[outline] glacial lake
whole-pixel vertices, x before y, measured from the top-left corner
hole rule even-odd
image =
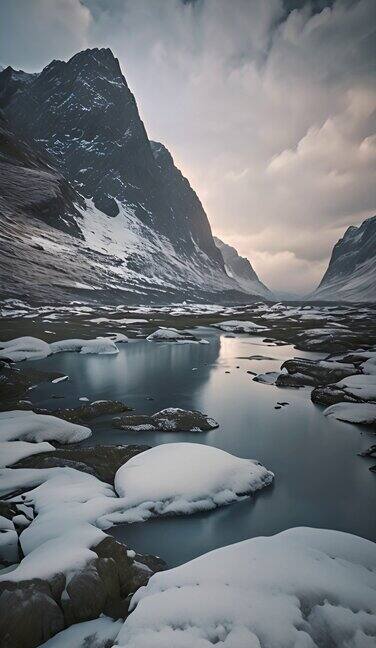
[[[36,368],[57,370],[69,375],[69,381],[39,386],[29,392],[32,401],[52,408],[79,406],[78,398],[121,400],[135,408],[136,413],[150,413],[170,406],[201,410],[216,419],[221,427],[208,433],[126,433],[111,427],[109,416],[89,422],[94,434],[84,444],[144,444],[153,445],[171,442],[188,441],[216,446],[241,457],[257,459],[275,473],[275,483],[255,496],[213,511],[186,517],[168,518],[114,527],[107,531],[138,552],[160,555],[172,567],[210,550],[255,536],[272,534],[293,526],[308,526],[337,529],[376,540],[376,477],[368,469],[376,460],[357,457],[357,453],[375,442],[375,437],[364,428],[328,419],[322,415],[322,408],[312,404],[309,389],[282,389],[255,382],[247,372],[277,371],[284,360],[295,356],[316,358],[322,355],[298,351],[291,346],[273,346],[262,342],[262,338],[245,336],[227,337],[207,328],[195,329],[197,334],[209,340],[209,344],[150,343],[145,340],[134,340],[127,344],[119,344],[120,354],[113,356],[80,355],[75,353],[64,353],[27,364]],[[272,359],[249,360],[250,355],[263,355]],[[290,404],[275,410],[278,401],[286,401]]]

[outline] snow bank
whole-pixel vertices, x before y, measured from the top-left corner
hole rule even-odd
[[[111,618],[102,615],[100,618],[76,624],[62,631],[43,644],[38,648],[105,648],[110,646],[115,640],[123,624],[122,620],[115,621]]]
[[[26,360],[35,360],[42,359],[51,354],[50,345],[46,342],[37,338],[29,336],[21,337],[5,342],[0,342],[0,358],[8,358],[15,362]]]
[[[255,323],[251,321],[245,321],[232,320],[228,321],[225,321],[210,325],[212,326],[226,332],[237,333],[244,333],[251,334],[258,333],[264,331],[268,331],[269,328]]]
[[[342,532],[298,527],[271,537],[259,537],[216,550],[174,569],[154,575],[146,586],[137,591],[131,604],[135,609],[126,620],[117,640],[117,646],[129,648],[208,648],[214,645],[224,648],[313,648],[317,646],[330,646],[334,648],[372,648],[376,632],[376,544]]]
[[[56,441],[60,443],[75,443],[83,440],[91,435],[91,430],[87,427],[69,422],[53,416],[37,414],[32,411],[20,410],[13,410],[0,413],[0,441],[4,442],[17,440],[42,442],[43,441]]]
[[[251,460],[238,458],[222,450],[204,445],[192,443],[172,443],[154,447],[132,458],[118,470],[115,476],[115,488],[118,494],[123,497],[123,521],[132,522],[145,520],[155,515],[185,515],[204,510],[208,510],[230,503],[271,483],[274,475],[259,463]]]
[[[324,410],[323,414],[341,421],[362,424],[371,424],[376,423],[376,404],[370,403],[352,403],[342,402],[330,406]]]
[[[39,453],[51,451],[55,449],[54,446],[47,442],[35,443],[31,443],[24,441],[9,441],[7,442],[0,442],[0,467],[4,467],[9,466],[17,462],[26,457]]]
[[[118,353],[118,349],[114,341],[109,338],[100,337],[91,340],[77,339],[69,339],[50,343],[51,353],[58,353],[68,351],[75,351],[84,354],[88,354],[92,353],[97,354],[114,354]]]
[[[21,581],[31,578],[48,578],[59,572],[68,573],[82,567],[97,556],[90,549],[106,536],[97,526],[101,526],[100,519],[111,508],[112,502],[119,503],[112,487],[89,474],[70,468],[65,467],[44,469],[1,469],[0,474],[0,494],[7,494],[28,489],[24,494],[13,498],[11,502],[32,507],[37,514],[35,518],[20,536],[20,543],[25,556],[17,568],[10,574],[4,575],[5,580]]]
[[[27,336],[18,338],[5,342],[0,342],[0,358],[6,358],[16,362],[26,360],[35,360],[42,359],[52,354],[67,351],[76,351],[85,354],[91,353],[100,354],[114,354],[118,353],[118,349],[112,336],[107,338],[101,337],[92,340],[74,339],[70,339],[48,343],[37,338]],[[124,342],[128,339],[121,334],[117,334],[119,342]]]

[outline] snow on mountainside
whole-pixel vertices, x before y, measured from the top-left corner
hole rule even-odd
[[[13,132],[14,148],[28,146],[44,173],[46,166],[54,177],[59,177],[69,193],[69,210],[64,202],[53,213],[47,200],[44,209],[30,209],[24,194],[22,209],[14,210],[12,191],[9,191],[8,215],[3,232],[8,256],[16,260],[14,277],[8,279],[9,267],[0,267],[1,289],[9,294],[19,293],[45,298],[50,290],[55,298],[65,299],[77,290],[96,290],[121,292],[121,300],[128,300],[137,295],[167,301],[172,298],[195,296],[245,300],[253,290],[254,284],[242,285],[226,273],[222,256],[214,242],[207,217],[200,201],[187,180],[175,166],[171,155],[162,144],[149,141],[134,98],[128,87],[117,60],[108,48],[81,51],[67,62],[53,61],[39,74],[27,74],[8,67],[0,73],[0,104]],[[6,151],[4,162],[14,175],[12,161]],[[25,274],[25,254],[28,258],[28,268]]]
[[[268,299],[273,299],[274,297],[273,293],[261,282],[248,259],[239,255],[236,249],[225,243],[215,236],[214,241],[221,253],[224,261],[227,274],[237,282],[244,291],[261,296]]]
[[[376,215],[364,221],[359,227],[352,226],[348,228],[344,235],[334,247],[328,268],[319,286],[308,298],[315,300],[365,301],[376,301]]]

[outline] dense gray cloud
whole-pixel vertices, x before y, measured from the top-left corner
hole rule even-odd
[[[67,58],[77,50],[89,46],[110,46],[119,59],[129,84],[135,94],[150,137],[164,141],[204,203],[215,233],[250,258],[262,279],[273,288],[307,292],[320,280],[333,244],[348,225],[360,222],[375,211],[376,136],[375,131],[375,41],[373,32],[376,16],[376,1],[369,0],[308,3],[277,0],[91,0],[1,0],[2,25],[9,23],[0,42],[0,62],[35,71],[53,58]]]

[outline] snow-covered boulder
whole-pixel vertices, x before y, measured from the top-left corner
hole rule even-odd
[[[84,354],[118,354],[118,349],[114,341],[109,338],[100,337],[91,340],[77,339],[69,339],[50,343],[51,353],[58,353],[68,351],[75,351]]]
[[[376,374],[359,374],[357,375],[353,375],[343,379],[335,383],[335,387],[342,389],[348,394],[364,401],[376,401]]]
[[[83,440],[91,435],[91,430],[87,427],[69,422],[53,416],[41,414],[37,414],[32,411],[20,410],[13,410],[0,413],[0,441],[4,442],[9,441],[20,441],[18,440],[39,442],[46,441],[56,441],[60,443],[75,443]]]
[[[368,425],[376,424],[376,403],[357,403],[339,402],[341,403],[333,404],[324,410],[324,415],[341,421]]]
[[[118,470],[115,476],[115,489],[122,499],[123,520],[129,522],[142,521],[156,515],[185,515],[204,510],[209,510],[238,500],[243,496],[258,490],[271,483],[274,475],[258,462],[236,457],[220,449],[195,443],[172,443],[154,447],[134,457]]]
[[[319,646],[337,648],[372,648],[376,634],[376,544],[356,536],[336,531],[305,528],[295,528],[271,537],[259,537],[213,551],[176,568],[154,575],[145,588],[141,588],[133,597],[131,604],[134,610],[127,618],[117,640],[117,645],[122,648],[206,648],[214,645],[224,648],[315,648]]]
[[[113,419],[113,423],[115,427],[134,432],[149,431],[175,432],[179,431],[184,432],[205,432],[217,428],[218,424],[215,420],[198,411],[193,411],[170,407],[162,410],[151,415],[126,415]]]
[[[257,334],[269,330],[269,328],[255,323],[251,321],[245,321],[232,320],[228,321],[225,321],[210,325],[212,326],[226,332],[234,333],[238,333]]]
[[[170,342],[199,342],[196,338],[190,334],[177,330],[173,328],[160,328],[151,334],[146,338],[148,341],[161,342],[167,341]]]
[[[37,360],[42,359],[51,354],[50,345],[46,342],[37,338],[29,336],[24,336],[5,342],[0,342],[0,358],[7,358],[15,362],[26,360]]]
[[[114,354],[118,353],[118,349],[112,337],[99,337],[91,340],[77,339],[69,339],[48,343],[37,338],[27,336],[18,338],[5,342],[0,342],[0,358],[5,358],[15,362],[26,360],[35,360],[42,359],[52,354],[68,351],[80,352],[82,354],[87,354],[91,353],[98,354]],[[127,337],[117,333],[118,338],[117,341],[122,342],[128,341]]]
[[[56,448],[48,442],[32,443],[25,441],[8,441],[6,442],[0,442],[0,467],[4,467],[9,466],[17,462],[26,457],[39,453],[52,451]],[[0,428],[0,435],[1,433],[1,426]],[[0,421],[0,427],[1,425],[1,419]]]

